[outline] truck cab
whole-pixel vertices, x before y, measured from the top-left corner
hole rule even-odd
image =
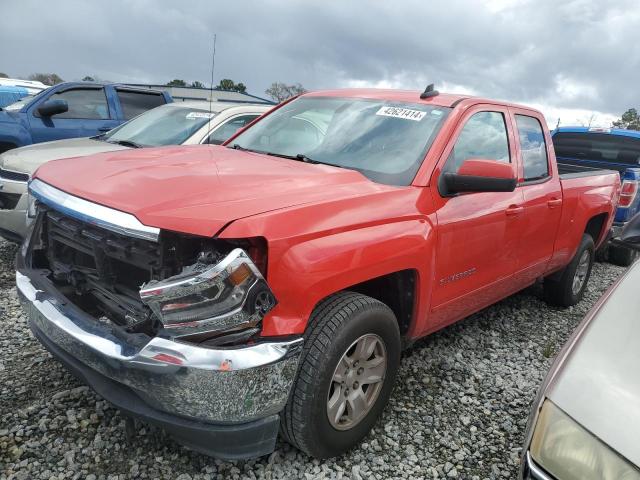
[[[10,149],[31,144],[68,138],[87,137],[104,133],[145,111],[172,101],[170,95],[166,92],[131,87],[123,84],[111,84],[80,82],[65,82],[42,91],[27,102],[18,102],[5,108],[0,111],[0,153]]]
[[[640,211],[640,198],[637,194],[640,177],[640,132],[631,130],[594,127],[568,127],[556,128],[552,133],[552,137],[558,162],[566,171],[582,171],[602,169],[609,169],[619,172],[622,184],[622,188],[613,226],[612,237],[616,239],[623,228],[632,217]],[[630,265],[637,256],[635,251],[620,244],[606,246],[606,252],[602,252],[612,263],[624,266]]]

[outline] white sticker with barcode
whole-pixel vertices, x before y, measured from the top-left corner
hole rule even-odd
[[[389,106],[384,106],[379,109],[376,113],[376,115],[407,119],[408,120],[419,121],[423,119],[427,112],[405,108]]]
[[[189,112],[186,116],[187,119],[191,119],[202,118],[210,119],[214,117],[216,113],[200,112]]]

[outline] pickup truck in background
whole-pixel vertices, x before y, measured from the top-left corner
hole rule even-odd
[[[42,91],[27,101],[19,101],[0,110],[0,153],[10,149],[27,145],[61,139],[93,136],[106,132],[145,111],[172,101],[171,97],[167,92],[132,87],[120,84],[77,82],[64,82]]]
[[[360,89],[311,92],[279,105],[220,146],[183,146],[101,153],[86,161],[58,160],[41,165],[30,184],[33,231],[18,255],[16,284],[34,335],[63,364],[118,408],[163,427],[190,448],[223,458],[248,458],[272,452],[279,431],[288,442],[318,458],[340,455],[367,435],[388,401],[399,368],[401,348],[543,279],[545,299],[554,305],[572,306],[583,298],[596,248],[607,238],[620,192],[620,177],[614,170],[563,173],[558,167],[544,117],[537,110],[498,101],[438,93],[431,87],[422,92]]]
[[[604,128],[570,127],[561,127],[551,132],[558,162],[565,171],[583,171],[591,169],[609,169],[619,171],[622,183],[622,188],[613,226],[612,238],[616,239],[623,228],[634,215],[640,211],[640,197],[637,193],[640,179],[640,132],[631,130]],[[636,259],[637,251],[618,242],[604,245],[601,253],[604,258],[617,265],[628,266]]]

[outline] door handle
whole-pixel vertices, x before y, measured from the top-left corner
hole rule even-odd
[[[562,205],[562,199],[553,198],[553,199],[548,200],[547,203],[549,208],[554,208]]]
[[[111,130],[113,128],[111,127],[101,127],[97,129],[99,130],[97,131],[103,132],[107,132]]]
[[[513,216],[518,215],[524,211],[524,207],[515,205],[511,205],[513,206],[508,207],[505,212],[507,216]]]

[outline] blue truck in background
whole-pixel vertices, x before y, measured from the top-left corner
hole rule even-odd
[[[640,197],[638,193],[638,187],[640,180],[640,131],[610,128],[560,127],[551,132],[558,164],[562,164],[566,171],[570,171],[572,165],[578,172],[587,169],[605,169],[616,170],[621,174],[622,190],[618,207],[616,211],[612,236],[615,240],[624,225],[640,210]],[[617,265],[628,266],[635,260],[636,254],[634,250],[611,242],[601,254],[605,258]]]
[[[65,82],[51,87],[31,97],[27,97],[17,102],[0,109],[0,153],[10,149],[31,144],[69,138],[96,136],[110,130],[149,109],[172,102],[171,96],[165,91],[130,86],[123,84],[84,82]]]

